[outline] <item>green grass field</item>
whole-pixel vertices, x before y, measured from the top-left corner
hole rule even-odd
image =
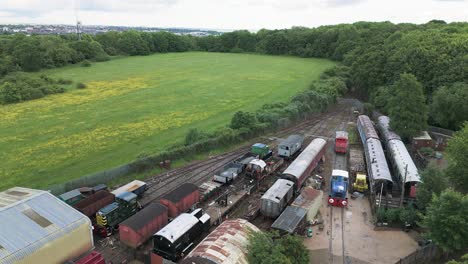
[[[0,106],[0,190],[13,186],[42,188],[95,172],[111,168],[134,160],[138,155],[156,153],[183,139],[189,128],[197,128],[209,131],[228,124],[233,113],[239,110],[256,110],[265,103],[286,101],[298,91],[304,89],[326,69],[334,65],[331,61],[319,59],[305,59],[289,57],[236,54],[191,52],[187,53],[156,54],[151,56],[118,58],[107,62],[95,63],[90,67],[73,66],[41,72],[56,78],[70,79],[87,85],[86,89],[73,89],[69,92],[19,104]]]

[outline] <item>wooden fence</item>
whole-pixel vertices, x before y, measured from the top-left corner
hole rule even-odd
[[[439,257],[440,257],[440,251],[435,245],[431,244],[424,247],[417,249],[416,251],[405,257],[396,262],[395,264],[405,264],[428,263],[433,260]]]

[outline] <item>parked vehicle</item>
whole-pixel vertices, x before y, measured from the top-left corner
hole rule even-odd
[[[233,167],[234,168],[229,168],[217,171],[213,177],[213,181],[225,184],[230,183],[236,178],[237,178],[239,172],[238,169]]]
[[[75,204],[73,207],[79,211],[93,220],[95,219],[95,215],[99,210],[100,209],[114,202],[115,200],[115,195],[104,190],[101,190],[89,196]]]
[[[328,199],[328,204],[333,205],[331,206],[346,207],[348,204],[348,199],[347,195],[349,180],[349,175],[347,171],[341,170],[333,170],[332,173],[330,183],[330,189]]]
[[[272,151],[270,150],[268,145],[261,143],[257,143],[253,145],[252,144],[251,153],[255,155],[259,158],[265,160],[272,156]]]
[[[368,190],[367,177],[365,174],[361,173],[356,173],[356,178],[354,183],[353,184],[353,192],[355,191],[363,193]]]
[[[74,205],[75,204],[84,198],[80,191],[77,189],[75,189],[68,192],[62,194],[58,196],[59,199],[70,205]]]
[[[133,181],[111,192],[117,196],[122,193],[127,192],[131,192],[135,194],[140,197],[143,195],[143,194],[147,189],[148,188],[146,183],[142,181],[136,180]]]
[[[348,144],[348,133],[344,131],[336,131],[335,138],[335,152],[344,154],[347,152]]]
[[[278,179],[273,185],[272,187],[268,189],[266,193],[261,197],[261,204],[260,211],[263,216],[271,218],[275,218],[278,217],[291,200],[294,194],[294,183],[291,181],[283,179]]]
[[[318,165],[319,161],[323,159],[326,149],[326,140],[319,138],[315,138],[288,167],[282,174],[281,178],[289,180],[293,182],[294,184],[295,191],[298,192],[312,172]]]
[[[203,213],[202,209],[197,209],[190,213],[183,213],[180,215],[167,225],[156,233],[153,237],[153,244],[154,242],[153,252],[165,258],[173,261],[177,261],[181,258],[189,253],[191,248],[195,243],[193,242],[200,238],[203,233],[208,231],[210,226],[210,216]]]
[[[123,192],[116,196],[115,202],[112,203],[99,210],[96,214],[96,223],[95,232],[102,237],[106,237],[112,234],[114,230],[118,230],[118,225],[123,221],[136,213],[138,208],[137,203],[137,195],[131,192]]]
[[[194,207],[200,200],[200,195],[199,188],[197,185],[190,183],[184,183],[176,189],[165,195],[160,199],[160,203],[168,208],[168,214],[170,218],[175,218],[180,214],[185,212]]]
[[[140,211],[134,215],[124,221],[119,225],[119,229],[120,241],[130,247],[135,248],[140,246],[150,238],[158,231],[164,227],[168,222],[168,209],[163,205],[159,203],[151,203]]]
[[[300,151],[302,147],[304,138],[302,136],[298,135],[290,135],[288,138],[282,141],[278,144],[278,156],[286,158],[291,158],[298,154]]]
[[[245,171],[247,177],[250,177],[257,180],[257,181],[261,181],[262,179],[278,170],[283,164],[285,159],[272,156],[266,161],[259,159],[255,159],[250,162],[246,167]]]

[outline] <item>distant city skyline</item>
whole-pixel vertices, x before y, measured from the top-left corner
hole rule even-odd
[[[257,30],[263,28],[273,29],[288,28],[295,26],[313,27],[343,23],[351,23],[359,21],[390,21],[394,23],[425,23],[434,19],[439,19],[448,22],[466,22],[468,18],[468,0],[413,0],[409,1],[397,0],[251,0],[200,0],[196,1],[182,0],[135,0],[131,1],[117,0],[100,1],[96,0],[2,0],[0,12],[0,24],[76,24],[76,16],[85,25],[131,26],[193,28],[228,30],[241,29]]]

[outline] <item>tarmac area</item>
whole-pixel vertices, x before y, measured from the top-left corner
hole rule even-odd
[[[328,198],[330,176],[332,168],[342,168],[346,159],[337,156],[334,151],[333,146],[333,142],[329,142],[329,148],[326,155],[328,163],[325,161],[323,175],[326,181],[323,200],[320,210],[320,215],[324,225],[323,230],[319,230],[318,226],[313,227],[313,238],[305,238],[304,244],[310,251],[310,263],[351,264],[394,264],[400,259],[410,254],[418,248],[417,241],[410,236],[412,235],[401,230],[383,231],[375,231],[372,221],[372,214],[369,200],[367,196],[361,197],[354,199],[350,198],[347,208],[330,207],[327,202]],[[345,129],[346,123],[337,124],[337,129]]]

